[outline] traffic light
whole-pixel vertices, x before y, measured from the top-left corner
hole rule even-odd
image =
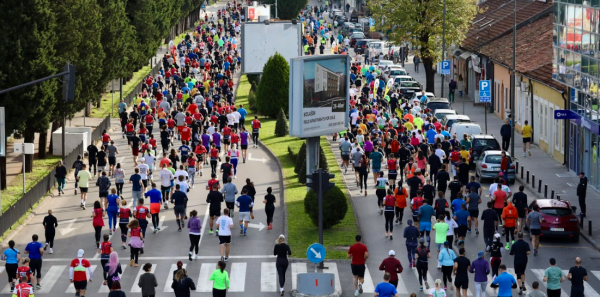
[[[319,173],[320,172],[316,171],[312,173],[310,177],[311,178],[311,182],[306,184],[306,186],[313,189],[313,191],[318,192],[319,190],[319,181],[320,183],[319,177]]]
[[[65,101],[74,101],[75,99],[74,91],[75,89],[75,66],[69,63],[64,67],[64,71],[68,71],[69,73],[64,75],[63,78],[63,97]]]
[[[321,176],[322,177],[321,184],[322,189],[323,193],[327,192],[330,189],[335,186],[335,183],[328,181],[336,176],[333,174],[331,174],[327,172],[323,172]]]

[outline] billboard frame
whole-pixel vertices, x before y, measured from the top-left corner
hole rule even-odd
[[[299,26],[297,39],[299,43],[298,52],[298,57],[302,57],[302,46],[301,42],[303,31],[302,25],[299,22],[295,24],[290,21],[279,21],[275,22],[267,22],[269,23],[261,22],[246,22],[242,24],[241,31],[242,47],[241,47],[242,69],[242,73],[247,74],[262,74],[262,72],[247,72],[246,67],[247,69],[246,60],[247,55],[246,51],[248,46],[248,42],[244,42],[245,33],[245,29],[247,25],[256,26],[260,25],[263,26],[269,26],[273,24],[288,24],[296,26]],[[290,63],[289,59],[287,62]]]

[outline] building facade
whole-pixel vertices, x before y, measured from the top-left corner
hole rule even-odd
[[[599,109],[598,100],[600,96],[598,88],[600,81],[600,1],[596,0],[585,1],[579,0],[555,0],[553,17],[553,65],[552,76],[554,80],[569,87],[568,97],[569,101],[569,108],[577,114],[578,118],[570,120],[567,126],[568,140],[568,161],[569,169],[576,173],[583,171],[588,175],[590,185],[600,191],[600,163],[597,157],[599,152],[598,140],[600,140]]]

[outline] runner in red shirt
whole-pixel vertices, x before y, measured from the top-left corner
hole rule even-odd
[[[184,141],[190,141],[191,139],[191,129],[189,127],[185,127],[185,125],[181,130],[181,140]]]
[[[27,284],[31,285],[32,269],[31,271],[29,264],[30,264],[30,260],[29,258],[25,258],[21,260],[22,264],[22,266],[18,267],[17,272],[17,278],[21,280],[22,283],[22,278],[25,277],[27,278],[26,281]]]
[[[196,165],[196,171],[199,172],[200,176],[202,176],[203,171],[203,167],[204,161],[206,158],[207,149],[202,145],[197,145],[194,152],[198,158]]]
[[[351,246],[348,251],[347,257],[352,259],[351,264],[351,268],[353,276],[353,282],[356,293],[357,292],[361,295],[363,291],[362,286],[364,282],[365,266],[366,259],[368,258],[368,250],[366,246],[362,242],[362,235],[356,235],[355,239],[356,243]]]
[[[109,135],[108,135],[106,130],[103,130],[102,135],[102,140],[103,144],[105,147],[109,145],[110,139],[111,139]]]
[[[227,152],[231,143],[231,135],[232,129],[228,126],[226,126],[222,129],[223,137],[224,151]]]
[[[212,174],[216,174],[217,166],[219,160],[220,162],[219,152],[218,148],[217,150],[215,143],[211,144],[210,157],[211,172]]]
[[[27,278],[28,277],[24,276],[19,280],[22,282],[15,286],[12,292],[12,297],[33,297],[34,295],[34,291],[32,286],[27,283],[26,284]]]
[[[218,179],[217,180],[217,176],[214,172],[212,175],[211,173],[211,178],[207,183],[207,185],[206,190],[213,191],[213,185],[215,185],[216,183],[217,191],[220,189],[220,185]]]
[[[252,130],[252,137],[253,147],[258,148],[258,143],[259,131],[261,127],[261,124],[259,120],[258,121],[258,116],[255,116],[255,119],[251,122]]]
[[[78,250],[77,258],[72,260],[70,265],[70,269],[69,273],[70,281],[74,286],[78,296],[85,296],[87,285],[86,267],[89,272],[89,282],[92,282],[93,274],[89,260],[83,258],[84,252],[83,248]]]
[[[145,116],[145,127],[147,128],[148,132],[148,134],[152,134],[153,125],[154,121],[154,116],[150,113]]]

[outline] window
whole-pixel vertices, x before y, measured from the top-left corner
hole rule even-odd
[[[554,138],[554,146],[556,151],[559,151],[560,149],[560,144],[562,137],[562,132],[561,125],[562,121],[556,120],[554,120],[554,126],[555,124],[554,131],[555,131]],[[555,110],[557,110],[560,108],[557,106],[555,106]]]
[[[508,95],[508,88],[505,87],[504,90],[504,107],[505,109],[509,109],[510,108],[509,101],[510,101]],[[511,110],[511,112],[515,112],[513,111]]]

